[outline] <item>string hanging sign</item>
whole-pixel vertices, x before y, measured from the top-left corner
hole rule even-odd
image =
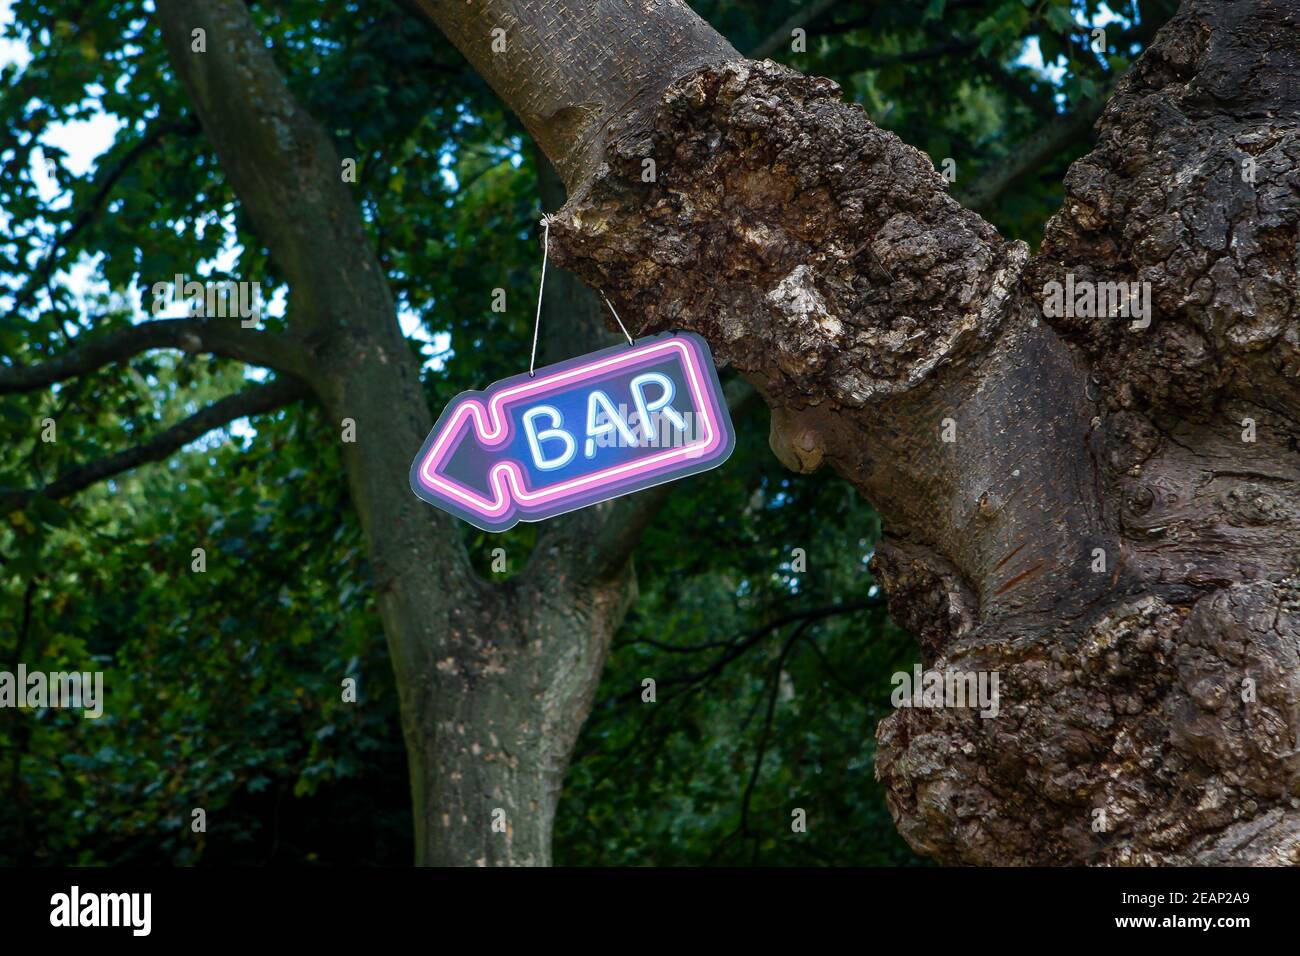
[[[522,520],[538,521],[720,466],[733,451],[735,435],[709,347],[703,338],[692,333],[670,332],[633,341],[606,297],[605,301],[629,342],[538,369],[535,364],[547,250],[545,246],[530,370],[492,384],[482,391],[461,392],[443,411],[411,466],[410,485],[418,497],[486,531],[503,532]],[[549,217],[542,222],[549,240]]]

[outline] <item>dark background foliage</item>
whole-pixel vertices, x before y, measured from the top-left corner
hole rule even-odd
[[[0,669],[103,669],[112,708],[97,722],[63,711],[0,710],[0,863],[405,864],[411,858],[408,790],[395,693],[333,428],[306,404],[210,435],[175,455],[60,503],[38,499],[0,519]],[[919,861],[896,835],[873,775],[874,726],[888,705],[891,674],[917,659],[914,643],[890,623],[866,565],[879,528],[871,510],[835,475],[789,475],[766,449],[767,414],[760,406],[740,416],[738,450],[723,469],[683,482],[636,554],[641,598],[620,631],[559,805],[555,857],[560,864],[913,864]],[[27,52],[0,70],[0,362],[35,363],[79,338],[141,320],[151,284],[180,273],[259,280],[268,299],[281,285],[168,66],[148,2],[14,0],[5,32]],[[425,357],[431,406],[525,367],[538,277],[538,165],[529,137],[437,31],[402,2],[258,1],[249,4],[295,93],[358,162],[357,194],[414,348]],[[981,206],[1005,234],[1033,242],[1058,202],[1062,172],[1088,146],[1090,115],[1169,9],[1168,3],[972,0],[816,3],[703,0],[693,5],[743,51],[762,50],[797,69],[832,77],[880,123],[957,170],[954,193],[971,197],[1013,167],[1020,174]],[[229,391],[250,373],[231,361],[153,353],[50,391],[0,398],[0,489],[37,487],[62,469],[129,445]],[[88,118],[116,117],[118,133],[88,169],[56,145]],[[486,574],[495,546],[522,568],[533,533],[524,525],[502,537],[465,530],[476,563]],[[1106,51],[1094,52],[1086,25],[1111,19]],[[340,702],[340,681],[351,675],[361,688],[358,704]],[[809,833],[791,838],[791,812],[806,810]],[[790,51],[790,27],[807,29],[807,51]],[[41,443],[39,422],[57,420],[58,443]],[[206,809],[207,833],[190,831],[194,807]],[[492,289],[506,289],[507,311],[491,311]],[[191,571],[193,548],[206,549],[207,571]],[[641,701],[646,677],[657,681],[656,703]]]

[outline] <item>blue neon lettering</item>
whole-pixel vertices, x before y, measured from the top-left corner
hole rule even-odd
[[[573,458],[576,452],[576,443],[573,436],[558,426],[563,424],[562,414],[555,408],[546,404],[529,409],[523,416],[523,424],[528,444],[534,463],[539,470],[548,471],[560,468],[568,464]],[[547,458],[542,452],[541,443],[547,441],[561,441],[566,449],[558,458]],[[552,426],[539,432],[536,428],[535,420],[542,416],[548,417]]]
[[[639,423],[643,433],[648,437],[654,433],[650,414],[659,411],[679,431],[684,431],[687,426],[682,416],[669,405],[674,396],[675,389],[671,379],[660,373],[650,372],[635,377],[630,383]],[[646,403],[645,388],[651,384],[659,386],[662,391],[661,396],[652,402]]]
[[[588,395],[587,436],[584,448],[585,457],[589,459],[594,457],[598,439],[602,436],[617,431],[625,441],[627,447],[634,447],[639,444],[636,434],[626,422],[622,414],[614,408],[612,401],[603,391],[597,390]],[[598,424],[598,406],[605,416],[605,423]]]

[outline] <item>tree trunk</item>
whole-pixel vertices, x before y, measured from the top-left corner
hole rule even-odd
[[[407,470],[433,423],[420,384],[419,363],[401,334],[388,286],[341,174],[341,159],[319,124],[294,101],[242,3],[237,0],[160,0],[158,13],[173,64],[242,204],[290,284],[289,331],[302,350],[304,374],[341,438],[350,420],[356,439],[342,444],[352,500],[360,519],[399,695],[411,783],[417,863],[440,865],[549,864],[551,825],[565,766],[590,706],[609,642],[635,593],[627,552],[599,553],[591,546],[594,524],[610,515],[601,508],[548,525],[524,573],[501,585],[486,583],[470,567],[457,522],[410,494]],[[586,319],[562,338],[569,310],[548,314],[552,347],[583,349],[596,305],[587,292]],[[558,275],[558,298],[576,308],[580,300]],[[191,52],[192,30],[205,29],[207,52]]]
[[[429,793],[417,802],[417,852],[422,862],[440,865],[550,865],[553,822],[564,775],[580,730],[592,706],[610,641],[636,594],[630,563],[625,559],[607,574],[591,570],[587,545],[610,514],[608,506],[568,514],[548,522],[523,574],[498,588],[481,587],[485,597],[473,616],[456,621],[452,638],[434,663],[438,686],[430,724],[408,737],[432,748],[420,761]],[[608,345],[609,334],[600,322],[601,303],[570,274],[554,267],[545,278],[540,359],[542,364]],[[563,186],[543,157],[539,163],[542,206],[553,210],[564,202]]]
[[[1300,863],[1300,715],[1296,684],[1300,653],[1300,328],[1295,295],[1300,214],[1300,51],[1297,0],[1188,0],[1121,84],[1100,122],[1099,147],[1069,171],[1066,201],[1036,258],[951,199],[928,158],[877,127],[830,82],[739,57],[678,1],[656,0],[651,18],[627,0],[489,0],[473,5],[427,0],[423,5],[528,125],[565,175],[571,198],[552,230],[556,259],[608,294],[638,335],[675,327],[698,331],[754,384],[773,410],[772,449],[795,470],[832,465],[878,507],[887,531],[874,563],[898,621],[918,634],[927,668],[999,675],[999,716],[961,707],[901,708],[880,725],[877,769],[901,832],[918,851],[955,863]],[[1150,289],[1150,321],[1054,314],[1050,284],[1117,282]],[[485,53],[484,37],[504,25],[512,54]]]

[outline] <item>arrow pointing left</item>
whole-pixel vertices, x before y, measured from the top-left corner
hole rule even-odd
[[[726,460],[734,446],[734,433],[707,343],[692,333],[668,333],[628,346],[616,346],[539,370],[535,376],[520,375],[495,383],[483,392],[462,392],[443,412],[411,467],[411,486],[419,497],[487,531],[503,531],[521,520],[536,521],[714,467]]]

